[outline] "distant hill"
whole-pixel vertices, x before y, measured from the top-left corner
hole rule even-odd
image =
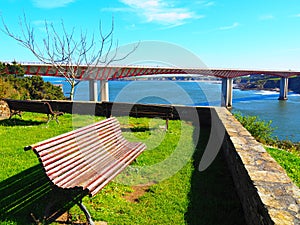
[[[300,77],[298,76],[299,77],[289,79],[289,89],[297,93],[300,93]]]
[[[236,88],[244,90],[250,89],[263,90],[268,90],[279,91],[280,89],[280,78],[278,77],[274,77],[259,75],[252,76],[254,75],[246,77],[238,78],[234,80],[235,85],[235,89]],[[289,78],[289,90],[294,92],[296,93],[300,93],[300,77],[291,77],[293,78]]]

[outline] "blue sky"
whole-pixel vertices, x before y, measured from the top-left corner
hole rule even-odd
[[[120,46],[140,41],[159,41],[174,44],[191,52],[199,57],[207,67],[230,68],[300,70],[300,0],[205,0],[106,0],[1,0],[0,12],[8,27],[16,33],[20,32],[19,19],[25,13],[28,19],[36,29],[38,35],[42,35],[43,20],[46,20],[58,25],[62,19],[69,30],[75,27],[75,31],[85,30],[90,33],[97,32],[100,19],[104,30],[109,30],[113,16],[115,22],[114,35]],[[0,54],[0,61],[37,61],[31,53],[12,39],[0,32],[1,47]]]

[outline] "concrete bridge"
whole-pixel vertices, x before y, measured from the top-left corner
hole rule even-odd
[[[252,75],[264,75],[277,76],[281,78],[279,100],[286,100],[288,92],[288,78],[292,76],[300,76],[300,71],[257,70],[233,69],[200,68],[179,68],[165,67],[143,66],[120,66],[110,65],[106,66],[102,65],[88,66],[83,65],[77,66],[69,65],[71,66],[60,65],[60,69],[57,68],[51,65],[35,63],[21,63],[25,71],[25,74],[31,75],[64,77],[71,69],[76,75],[76,79],[81,80],[89,80],[89,93],[91,101],[97,101],[98,93],[97,81],[100,80],[100,85],[101,101],[109,101],[108,81],[111,80],[149,75],[151,76],[169,74],[180,75],[190,74],[195,76],[200,75],[217,77],[222,79],[221,98],[221,105],[227,107],[232,107],[232,99],[233,79],[237,77]]]

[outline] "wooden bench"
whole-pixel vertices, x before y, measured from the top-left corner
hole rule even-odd
[[[51,120],[55,119],[58,124],[58,116],[63,115],[63,112],[54,111],[49,103],[44,101],[24,100],[2,99],[6,101],[9,107],[10,111],[10,119],[13,115],[17,115],[21,116],[22,111],[31,112],[33,112],[47,114],[48,118],[47,123]]]
[[[26,147],[23,149],[28,150],[32,149],[37,155],[46,173],[53,185],[63,189],[82,188],[83,191],[87,191],[90,196],[94,196],[97,193],[115,177],[120,173],[145,150],[146,146],[142,143],[138,143],[128,142],[122,135],[120,125],[116,118],[112,117],[93,124],[49,139]],[[85,214],[89,224],[93,224],[90,215],[80,201],[77,203]]]

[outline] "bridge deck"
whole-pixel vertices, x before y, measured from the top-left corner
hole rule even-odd
[[[75,73],[77,79],[84,80],[114,80],[124,78],[142,76],[147,75],[178,74],[186,74],[197,75],[212,76],[220,78],[232,78],[250,75],[268,75],[282,77],[287,78],[293,76],[300,76],[300,71],[288,71],[266,70],[255,70],[233,69],[200,68],[183,68],[161,67],[139,66],[115,66],[111,65],[107,66],[96,66],[90,67],[84,66],[70,66],[60,65],[59,68],[51,65],[34,63],[21,63],[25,71],[25,74],[31,75],[48,76],[56,76],[63,77],[66,73],[71,71]]]

